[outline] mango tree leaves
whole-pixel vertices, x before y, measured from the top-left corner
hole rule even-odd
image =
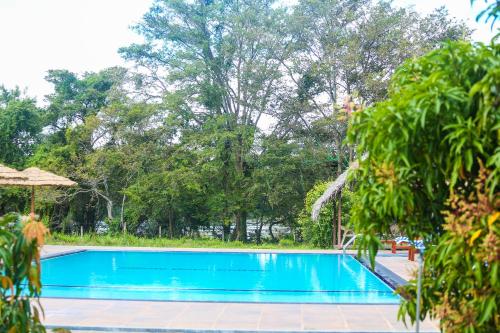
[[[352,218],[359,233],[363,233],[361,248],[369,251],[372,261],[377,251],[378,236],[388,232],[394,224],[411,239],[424,239],[429,252],[426,256],[422,317],[429,313],[440,317],[448,332],[486,332],[499,323],[497,312],[499,289],[496,276],[498,268],[498,228],[486,228],[485,220],[498,210],[499,151],[500,105],[499,89],[500,47],[493,43],[489,46],[455,41],[421,58],[409,61],[397,70],[390,86],[388,98],[372,107],[355,114],[348,140],[358,145],[358,154],[368,153],[368,158],[360,163],[360,167],[355,173],[359,200],[353,208]],[[453,198],[458,192],[463,193],[459,202],[481,202],[491,209],[488,214],[471,216],[464,211],[459,211]],[[400,292],[408,298],[401,311],[415,321],[414,291],[411,286]],[[450,229],[450,214],[443,211],[448,211],[471,225],[458,233]],[[496,254],[486,259],[474,255],[483,247]],[[481,182],[481,193],[477,188]]]

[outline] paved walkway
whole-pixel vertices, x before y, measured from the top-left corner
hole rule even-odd
[[[376,259],[377,265],[382,265],[402,278],[407,281],[412,279],[416,276],[416,272],[419,264],[415,261],[409,261],[406,255],[401,256],[385,255],[379,255]]]
[[[412,327],[405,327],[403,323],[397,321],[398,305],[297,304],[229,303],[203,302],[163,302],[43,298],[42,303],[45,310],[45,324],[51,328],[65,327],[79,333],[88,332],[118,331],[125,332],[195,332],[207,331],[216,332],[248,332],[252,331],[269,332],[412,332]],[[401,276],[408,275],[408,264],[403,257],[382,255],[377,261],[381,260],[386,268],[390,268]],[[82,249],[96,248],[103,249],[98,247],[44,246],[43,255],[47,256]],[[436,323],[427,320],[421,324],[421,332],[439,332]],[[241,251],[230,249],[189,249],[189,251]],[[271,252],[300,252],[337,253],[337,251],[275,251]],[[140,248],[140,250],[158,250],[158,248]],[[251,251],[248,252],[268,252],[271,250]],[[125,248],[107,247],[108,250]],[[182,249],[167,249],[174,251],[182,251]]]

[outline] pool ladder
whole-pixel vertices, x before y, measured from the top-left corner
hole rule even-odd
[[[352,238],[351,237],[347,243],[342,245],[342,251],[344,255],[345,255],[347,247],[349,247],[355,240],[358,235],[353,235]]]

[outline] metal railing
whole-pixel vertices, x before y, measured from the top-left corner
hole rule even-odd
[[[342,245],[342,250],[344,255],[346,252],[347,247],[351,245],[355,240],[358,235],[354,235],[347,243]]]

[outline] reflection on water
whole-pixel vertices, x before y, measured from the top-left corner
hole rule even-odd
[[[400,299],[393,295],[391,289],[350,256],[317,254],[237,253],[172,252],[94,251],[88,251],[71,255],[54,258],[43,261],[42,280],[44,284],[44,296],[104,298],[131,299],[259,301],[274,302],[317,302],[321,303],[350,302],[362,303],[366,302],[395,303]]]

